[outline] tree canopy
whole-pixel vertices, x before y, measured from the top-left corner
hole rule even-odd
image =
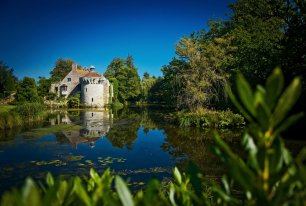
[[[75,63],[72,59],[67,59],[59,58],[55,63],[55,65],[51,72],[50,71],[52,81],[60,81],[70,72],[72,68],[72,64]],[[78,64],[78,68],[81,68],[80,64],[79,66]]]
[[[17,79],[13,73],[13,69],[6,65],[5,63],[1,62],[0,63],[0,99],[9,95],[14,91],[16,91],[16,89]]]
[[[34,78],[26,77],[25,77],[18,83],[18,87],[16,95],[16,101],[17,103],[32,102],[41,102],[42,100],[42,98],[38,95],[37,86]]]
[[[105,77],[109,79],[114,85],[113,90],[114,88],[114,101],[118,100],[120,102],[125,104],[129,101],[134,101],[138,100],[141,93],[140,78],[138,74],[137,68],[135,67],[133,57],[129,55],[126,59],[118,58],[114,58],[108,67],[105,73]]]

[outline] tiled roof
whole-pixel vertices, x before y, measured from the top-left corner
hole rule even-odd
[[[87,76],[86,75],[90,72],[87,70],[77,69],[77,71],[80,76],[81,77]]]
[[[81,78],[82,77],[86,77],[84,76],[89,77],[101,77],[101,75],[93,71],[90,71],[81,69],[77,69],[77,71]]]
[[[95,72],[91,71],[85,76],[88,77],[101,77],[101,75]]]

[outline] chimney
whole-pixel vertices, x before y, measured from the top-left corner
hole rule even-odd
[[[77,65],[78,64],[74,63],[72,65],[72,70],[75,71],[77,70]]]

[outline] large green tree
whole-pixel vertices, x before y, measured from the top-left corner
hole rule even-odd
[[[40,75],[38,82],[38,88],[37,86],[38,95],[42,97],[50,96],[50,88],[52,81],[52,79],[51,78],[47,79],[48,78],[42,77]]]
[[[71,59],[67,59],[59,58],[55,63],[55,65],[51,72],[50,71],[52,81],[60,81],[71,71],[72,67],[72,64],[75,62]],[[80,64],[79,66],[78,64],[78,68],[81,68]]]
[[[17,103],[32,102],[42,102],[42,97],[41,97],[38,95],[37,86],[34,78],[26,77],[25,77],[18,83],[18,87],[16,95],[16,101]]]
[[[180,40],[176,46],[176,52],[180,59],[173,59],[168,66],[164,66],[162,69],[164,76],[164,83],[165,95],[170,95],[172,102],[176,102],[176,108],[183,109],[185,108],[194,111],[204,107],[210,107],[212,101],[220,99],[220,96],[224,96],[224,87],[228,79],[228,74],[227,67],[233,60],[231,52],[235,50],[235,47],[231,46],[232,36],[226,36],[218,37],[216,32],[209,32],[201,31],[196,34],[192,33],[189,37],[185,36]],[[212,25],[216,29],[216,25]]]
[[[114,58],[110,64],[107,68],[107,70],[104,75],[107,78],[113,83],[114,83],[118,84],[118,91],[117,93],[115,86],[114,89],[114,98],[115,98],[122,103],[126,104],[128,102],[132,102],[138,100],[141,92],[140,79],[139,74],[138,76],[137,68],[135,67],[133,58],[129,55],[126,59],[118,58]]]
[[[149,73],[145,72],[141,81],[141,97],[142,101],[147,102],[149,101],[150,93],[151,88],[153,87],[157,80],[155,77],[150,77]]]
[[[236,59],[234,67],[237,71],[241,71],[248,79],[254,83],[263,82],[271,72],[273,68],[281,63],[281,59],[279,58],[283,48],[282,41],[285,35],[284,30],[287,25],[284,18],[286,7],[286,0],[258,0],[254,1],[246,0],[239,0],[229,6],[233,12],[230,21],[226,22],[228,29],[228,33],[234,38],[233,43],[237,48],[235,55]]]
[[[6,65],[5,63],[1,62],[0,63],[0,98],[6,97],[7,96],[13,92],[16,91],[17,78],[15,77],[13,73],[13,69]]]

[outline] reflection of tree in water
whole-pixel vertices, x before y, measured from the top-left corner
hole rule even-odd
[[[15,139],[15,136],[21,132],[22,131],[22,127],[16,127],[12,129],[10,129],[0,130],[0,141],[1,143],[5,142],[9,142]]]
[[[213,143],[212,136],[212,132],[208,130],[204,130],[199,128],[186,128],[168,127],[163,129],[167,135],[164,144],[162,145],[162,149],[169,152],[173,157],[179,161],[178,163],[181,168],[186,168],[187,164],[189,160],[194,162],[205,174],[211,176],[215,176],[223,173],[221,165],[222,165],[221,160],[211,153],[210,147]],[[238,146],[240,141],[239,142],[240,133],[235,132],[228,130],[224,131],[220,133],[227,143],[228,142],[234,148]],[[187,157],[187,159],[181,157]]]
[[[177,162],[177,165],[182,169],[186,169],[189,160],[193,161],[203,171],[208,175],[215,176],[222,173],[223,168],[221,166],[221,160],[211,153],[210,147],[213,143],[212,136],[212,132],[209,130],[205,130],[200,128],[188,127],[178,127],[174,122],[173,113],[165,110],[142,110],[142,119],[141,123],[145,131],[148,131],[157,128],[161,130],[162,129],[166,135],[165,141],[161,147],[161,149],[170,153]],[[240,136],[241,132],[228,130],[219,131],[220,135],[233,147],[236,148],[240,145]]]
[[[131,149],[132,147],[133,142],[136,140],[137,136],[137,131],[139,130],[141,119],[141,113],[139,113],[129,109],[125,109],[118,111],[114,112],[114,120],[113,124],[106,136],[106,137],[112,144],[114,146],[122,148],[122,147],[127,146],[127,148]]]

